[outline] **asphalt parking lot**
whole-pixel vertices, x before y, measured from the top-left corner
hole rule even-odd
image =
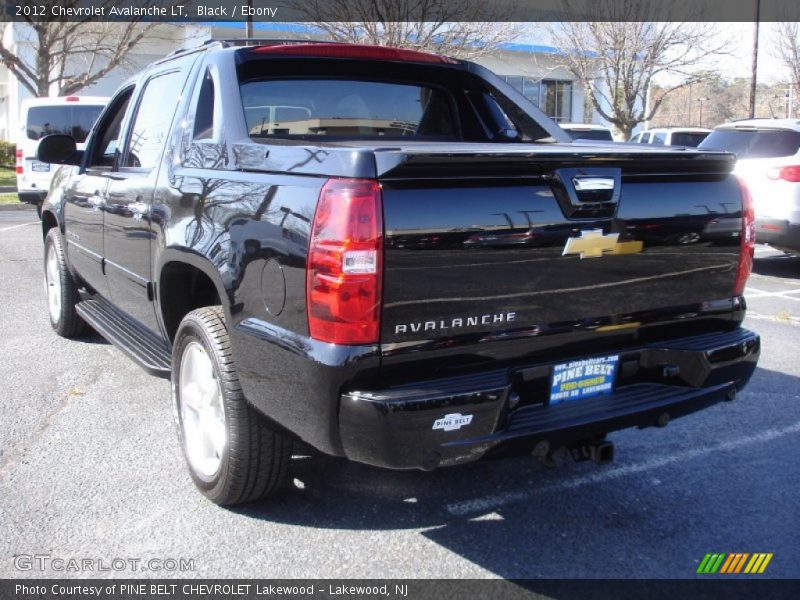
[[[49,327],[41,280],[41,234],[32,211],[0,212],[0,308],[2,312],[0,418],[0,577],[93,576],[97,573],[20,569],[19,555],[94,559],[192,559],[191,572],[125,570],[99,573],[103,576],[435,578],[503,577],[512,578],[694,577],[699,561],[709,552],[771,552],[775,555],[762,577],[800,577],[800,350],[800,260],[760,246],[748,293],[749,315],[745,326],[762,334],[762,359],[750,385],[737,399],[656,430],[630,430],[611,435],[617,450],[615,463],[603,466],[567,461],[550,471],[526,456],[428,473],[384,471],[325,457],[297,455],[292,462],[294,483],[273,501],[228,511],[212,505],[193,488],[179,451],[171,415],[168,382],[149,376],[97,335],[72,342],[57,337]]]

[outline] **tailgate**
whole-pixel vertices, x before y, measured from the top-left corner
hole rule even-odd
[[[571,154],[509,155],[410,152],[377,162],[389,166],[381,178],[384,197],[385,254],[381,345],[385,359],[423,350],[452,355],[459,364],[518,357],[540,351],[576,344],[571,353],[579,353],[583,341],[623,333],[635,339],[643,328],[694,321],[710,312],[709,327],[730,326],[741,229],[741,199],[730,156],[695,152],[655,153],[608,152],[593,155],[583,147],[579,157],[572,147]],[[659,329],[660,336],[680,335],[680,327]]]

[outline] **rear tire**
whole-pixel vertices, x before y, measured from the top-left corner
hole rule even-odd
[[[242,392],[231,351],[231,347],[222,307],[214,306],[194,310],[184,317],[175,336],[172,357],[172,388],[173,406],[181,444],[191,476],[197,488],[215,504],[232,505],[258,500],[274,494],[285,480],[291,455],[291,440],[266,424],[260,414],[248,404]]]
[[[52,227],[48,232],[45,239],[44,256],[44,280],[46,296],[51,325],[58,335],[67,338],[79,336],[86,331],[86,324],[76,312],[75,307],[79,300],[78,287],[67,267],[63,240],[60,230],[56,227]]]

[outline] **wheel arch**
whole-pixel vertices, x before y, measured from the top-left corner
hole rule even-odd
[[[203,256],[184,249],[167,249],[161,253],[158,262],[155,293],[157,310],[163,328],[168,340],[172,341],[182,318],[193,309],[218,304],[222,305],[226,318],[230,319],[230,304],[229,295],[217,270],[211,262]]]
[[[42,239],[45,239],[50,229],[57,228],[63,233],[63,228],[54,212],[51,210],[43,210],[41,217]]]

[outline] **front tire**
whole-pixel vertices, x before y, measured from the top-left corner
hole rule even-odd
[[[78,287],[67,267],[63,240],[60,230],[56,227],[52,227],[48,232],[45,239],[44,256],[44,282],[50,320],[51,325],[58,335],[67,338],[77,337],[86,331],[86,325],[74,308],[79,301]]]
[[[200,491],[216,504],[233,505],[257,500],[275,493],[285,479],[291,454],[291,441],[284,435],[270,428],[244,398],[236,371],[222,306],[214,306],[195,310],[186,315],[179,326],[173,346],[172,361],[172,395],[180,442],[192,479]]]

